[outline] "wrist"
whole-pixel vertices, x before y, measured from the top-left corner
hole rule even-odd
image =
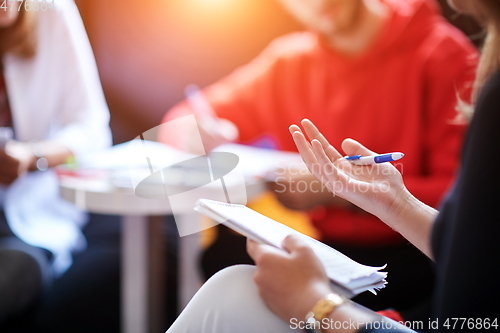
[[[404,187],[404,191],[399,194],[394,211],[390,220],[388,224],[392,227],[396,227],[400,223],[408,221],[414,221],[419,218],[424,212],[424,214],[428,211],[433,211],[437,212],[435,209],[428,206],[419,200],[414,196]]]
[[[290,310],[288,314],[289,318],[284,318],[287,320],[294,318],[300,321],[304,321],[306,316],[313,308],[317,303],[319,301],[327,295],[333,292],[330,287],[330,283],[326,281],[317,281],[309,284],[307,288],[304,289],[296,295],[297,302],[294,302],[294,306]]]
[[[30,148],[30,156],[29,170],[32,171],[46,171],[49,167],[49,163],[45,155],[44,147],[43,147],[42,143],[38,142],[33,142],[29,144]]]
[[[8,144],[6,150],[10,156],[17,160],[18,165],[18,169],[17,171],[18,175],[21,175],[28,171],[32,171],[31,167],[35,162],[36,158],[31,150],[30,144],[24,143],[17,141],[12,140]]]
[[[404,185],[397,190],[393,192],[391,203],[388,205],[388,209],[385,209],[382,216],[379,216],[380,219],[393,229],[397,226],[398,222],[405,218],[405,214],[406,215],[414,209],[415,201],[416,200],[413,195],[409,192]]]
[[[430,238],[433,222],[438,214],[437,210],[425,204],[412,195],[405,187],[399,194],[392,207],[388,212],[386,219],[382,219],[385,223],[399,233],[430,258],[432,258],[432,252],[430,246]]]
[[[305,317],[306,327],[306,332],[314,333],[321,332],[321,325],[324,319],[332,316],[335,311],[340,307],[347,303],[348,303],[348,299],[336,293],[332,293],[330,292],[316,302],[313,308],[307,313]]]

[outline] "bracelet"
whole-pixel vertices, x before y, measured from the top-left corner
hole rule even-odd
[[[346,298],[343,297],[335,293],[330,293],[316,303],[312,310],[308,312],[305,318],[306,323],[310,323],[321,322],[325,318],[329,316],[334,310],[346,302]]]

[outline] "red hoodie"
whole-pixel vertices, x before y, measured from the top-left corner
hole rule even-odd
[[[364,53],[350,58],[326,47],[320,36],[311,32],[294,33],[276,39],[254,60],[204,90],[209,101],[218,115],[234,122],[239,129],[241,143],[252,144],[263,138],[276,149],[297,151],[288,131],[288,126],[305,118],[310,118],[337,148],[346,137],[354,138],[373,150],[382,153],[396,151],[405,152],[405,157],[401,161],[404,180],[407,187],[417,198],[430,205],[436,207],[452,180],[458,164],[458,158],[464,127],[451,123],[455,116],[456,96],[468,90],[465,83],[472,83],[477,57],[476,50],[464,35],[444,20],[439,14],[437,4],[432,0],[383,0],[391,9],[391,16],[374,42]],[[324,240],[355,245],[370,246],[394,244],[404,241],[401,237],[372,215],[347,210],[323,207],[314,210],[310,215]],[[183,101],[166,114],[164,121],[190,113],[189,107]]]

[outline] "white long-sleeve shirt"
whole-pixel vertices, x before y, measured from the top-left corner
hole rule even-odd
[[[25,59],[8,54],[2,59],[8,96],[13,119],[16,140],[24,142],[49,139],[56,140],[70,149],[75,155],[105,148],[111,144],[111,135],[109,127],[109,113],[99,79],[97,68],[84,26],[75,3],[71,0],[55,0],[55,8],[37,12],[37,48],[35,57]],[[1,189],[3,201],[0,205],[4,209],[10,228],[19,238],[32,245],[46,248],[55,254],[55,271],[63,272],[71,263],[71,251],[84,248],[85,242],[79,226],[84,222],[84,215],[70,204],[59,198],[57,179],[53,171],[31,173],[19,178],[9,187]]]

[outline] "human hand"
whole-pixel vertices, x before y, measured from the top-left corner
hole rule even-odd
[[[260,296],[269,309],[285,321],[289,322],[291,318],[304,319],[306,315],[321,298],[332,292],[323,266],[310,247],[297,236],[289,235],[283,240],[283,247],[285,251],[249,240],[247,242],[247,251],[256,264],[257,268],[254,277],[256,283],[258,287]]]
[[[27,145],[16,141],[11,141],[6,145],[5,149],[0,149],[0,183],[7,185],[9,185],[22,175],[27,172],[34,158],[33,154]]]
[[[220,118],[210,117],[197,117],[198,128],[204,148],[205,148],[205,152],[209,152],[218,146],[223,144],[236,141],[238,137],[238,130],[236,126],[230,121],[226,119]]]
[[[349,209],[356,207],[342,198],[334,196],[327,187],[323,184],[313,175],[305,169],[303,170],[283,170],[277,171],[274,181],[267,181],[267,188],[272,191],[281,204],[290,209],[297,210],[310,210],[317,206],[325,206],[342,208]]]
[[[332,193],[345,199],[368,212],[372,213],[385,221],[388,216],[394,216],[400,209],[401,197],[409,194],[404,185],[400,172],[391,163],[384,163],[372,165],[355,165],[348,161],[331,145],[310,120],[304,119],[301,123],[310,142],[306,138],[299,126],[295,125],[290,126],[290,131],[300,153],[311,173],[325,184]],[[353,139],[345,139],[342,144],[343,151],[348,155],[376,155],[374,153]]]

